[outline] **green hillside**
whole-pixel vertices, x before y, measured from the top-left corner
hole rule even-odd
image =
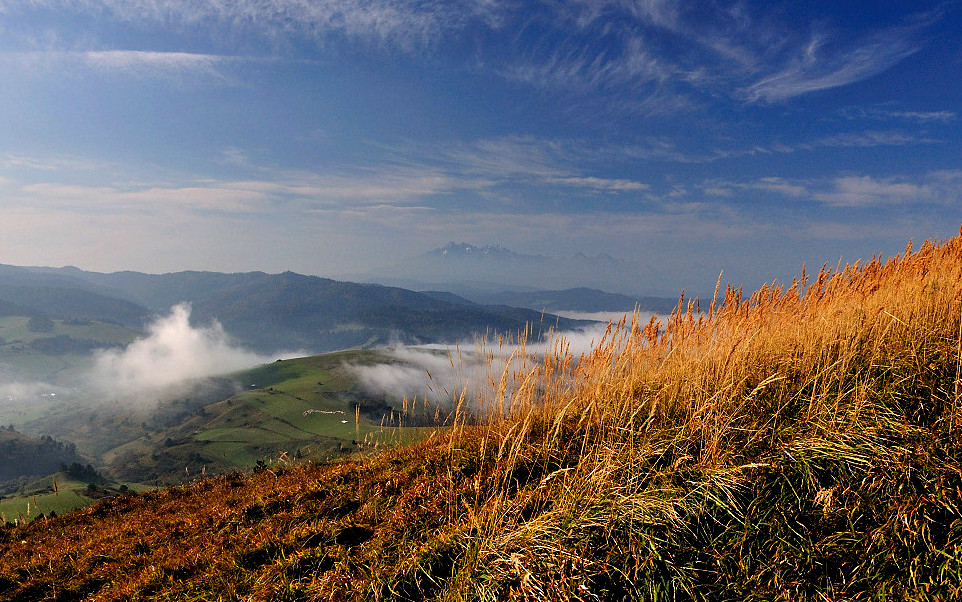
[[[76,510],[88,507],[102,499],[109,498],[129,492],[149,491],[151,487],[137,484],[121,483],[102,478],[95,473],[93,478],[78,477],[75,473],[62,471],[22,483],[15,492],[9,492],[0,497],[0,524],[19,521],[27,522],[41,518],[64,514]]]
[[[53,284],[12,285],[6,283],[0,275],[0,299],[16,306],[30,309],[29,315],[41,315],[64,320],[90,320],[115,322],[133,328],[140,328],[149,316],[149,311],[144,307],[128,301],[82,288],[83,283],[70,281]]]
[[[324,461],[385,445],[414,441],[430,430],[410,427],[398,428],[398,412],[384,400],[364,393],[347,367],[397,361],[379,352],[361,350],[279,361],[220,378],[207,380],[180,394],[148,406],[106,406],[82,400],[54,401],[46,399],[47,406],[33,408],[39,417],[27,423],[23,428],[52,434],[71,443],[62,443],[47,435],[37,439],[0,427],[0,495],[6,495],[0,507],[9,516],[26,515],[26,504],[32,503],[33,515],[84,507],[118,492],[120,487],[137,488],[139,483],[166,484],[189,482],[199,477],[298,460]],[[71,477],[57,474],[63,466],[80,463],[96,465],[98,489],[89,491],[87,481],[78,487],[62,485],[60,493],[49,490],[53,479],[65,484]]]
[[[119,402],[105,405],[94,401],[72,403],[47,401],[46,412],[34,409],[38,416],[21,427],[71,441],[105,473],[125,482],[180,483],[202,473],[210,474],[246,468],[280,458],[329,459],[399,437],[416,436],[417,429],[406,428],[398,432],[395,408],[383,399],[367,394],[360,388],[348,366],[396,361],[376,351],[356,350],[275,362],[246,371],[200,382],[177,394],[151,403]]]
[[[0,375],[8,382],[60,382],[70,387],[70,379],[91,365],[91,351],[128,344],[139,336],[140,332],[115,323],[90,320],[53,319],[46,317],[15,315],[0,317]],[[2,404],[0,399],[0,419],[3,419]]]

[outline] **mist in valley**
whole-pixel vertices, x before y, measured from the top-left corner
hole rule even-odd
[[[576,330],[550,333],[543,341],[519,343],[507,340],[477,340],[473,343],[445,345],[394,345],[384,350],[390,361],[374,365],[351,365],[347,368],[358,380],[359,386],[368,393],[394,401],[419,399],[443,413],[452,410],[463,394],[466,408],[476,411],[489,411],[505,401],[497,398],[503,375],[508,374],[503,393],[508,400],[513,388],[511,373],[533,366],[546,354],[567,352],[576,360],[583,354],[589,353],[604,337],[609,324],[616,324],[621,320],[631,323],[633,314],[638,323],[645,324],[656,314],[652,312],[562,312],[557,315],[579,320],[589,320],[595,323]]]
[[[267,355],[251,351],[236,343],[217,320],[205,325],[191,325],[191,305],[184,303],[173,306],[168,314],[156,317],[146,328],[144,336],[123,347],[114,347],[97,350],[85,361],[85,366],[65,373],[58,379],[31,380],[19,378],[14,370],[0,366],[0,412],[16,413],[25,415],[41,415],[45,409],[92,407],[105,411],[116,410],[147,409],[154,403],[193,391],[204,389],[205,381],[276,360],[304,355],[302,351],[290,351]]]

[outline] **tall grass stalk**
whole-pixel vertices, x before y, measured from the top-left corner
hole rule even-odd
[[[469,530],[476,553],[466,556],[460,569],[474,578],[460,582],[495,584],[529,599],[576,599],[590,592],[658,600],[676,596],[703,597],[727,591],[719,575],[748,580],[765,595],[837,595],[859,591],[862,577],[845,570],[878,571],[874,578],[897,588],[906,585],[885,560],[899,545],[935,549],[946,541],[887,540],[897,519],[909,533],[913,520],[930,520],[910,513],[886,518],[875,508],[881,548],[852,550],[879,554],[877,558],[848,559],[844,571],[826,550],[848,538],[865,544],[870,526],[856,514],[874,504],[859,496],[902,482],[912,470],[956,478],[959,458],[953,454],[936,464],[918,457],[919,446],[942,445],[942,453],[956,454],[962,363],[962,239],[927,243],[896,257],[819,270],[811,282],[804,271],[790,285],[768,284],[745,299],[741,289],[728,286],[719,299],[720,282],[706,311],[682,297],[672,315],[640,324],[638,317],[612,324],[592,352],[573,358],[564,342],[557,343],[538,361],[519,347],[508,363],[526,367],[501,372],[493,403],[482,399],[476,406],[492,408],[482,428],[458,430],[459,445],[472,436],[495,475],[477,500]],[[752,557],[758,534],[772,532],[792,543],[766,542],[800,571],[807,553],[826,572],[815,583],[776,566],[779,558]],[[934,508],[962,526],[957,494]],[[796,526],[768,514],[786,511],[777,504],[803,513]],[[492,597],[455,588],[454,598]],[[951,569],[958,572],[958,553],[951,549]],[[818,539],[829,524],[839,531]]]

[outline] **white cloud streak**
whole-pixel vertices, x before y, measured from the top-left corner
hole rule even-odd
[[[0,65],[16,68],[21,75],[30,76],[54,70],[81,70],[103,76],[143,79],[161,79],[178,80],[188,77],[202,77],[208,82],[232,83],[234,79],[229,72],[232,67],[248,59],[239,57],[181,52],[166,52],[127,50],[110,50],[69,52],[56,50],[0,53]]]
[[[809,192],[806,188],[797,184],[790,183],[781,178],[775,177],[766,177],[748,185],[750,188],[778,194],[791,197],[800,197],[804,196]]]
[[[955,121],[958,117],[957,112],[948,110],[932,111],[918,111],[896,110],[881,108],[869,108],[853,107],[838,111],[842,117],[851,120],[865,120],[888,121],[896,120],[905,121],[910,121],[922,124],[940,123],[945,124]]]
[[[717,181],[708,182],[699,188],[707,195],[719,199],[735,198],[741,191],[759,191],[803,201],[812,201],[830,207],[871,208],[924,205],[945,207],[958,202],[962,195],[962,170],[944,170],[913,177],[902,176],[880,177],[868,175],[844,175],[825,180],[799,179],[794,180],[776,177],[767,177],[747,182]]]
[[[496,27],[499,16],[499,4],[491,0],[468,0],[407,2],[403,0],[322,0],[307,2],[300,0],[240,0],[229,2],[213,0],[105,0],[95,3],[83,0],[35,0],[29,4],[31,8],[55,11],[69,11],[101,17],[111,16],[123,22],[209,29],[216,25],[243,35],[254,34],[278,41],[290,37],[314,37],[323,41],[334,34],[379,45],[386,45],[411,51],[432,46],[443,35],[453,30],[460,30],[468,20],[480,20]],[[11,5],[6,8],[8,13],[19,7]]]
[[[284,191],[284,186],[268,182],[229,182],[209,181],[190,186],[154,186],[121,188],[110,186],[90,186],[71,184],[41,183],[22,186],[7,203],[28,201],[34,206],[86,214],[102,212],[134,214],[167,214],[184,211],[193,212],[214,212],[236,214],[266,213],[271,207],[273,194]]]
[[[697,105],[697,97],[725,95],[751,104],[779,104],[804,94],[841,87],[878,75],[915,53],[922,45],[917,36],[933,19],[923,15],[909,24],[861,33],[850,43],[851,33],[815,23],[786,23],[761,10],[749,12],[743,5],[725,6],[705,3],[694,7],[652,0],[641,1],[603,0],[599,2],[575,2],[557,6],[556,34],[565,31],[564,41],[519,49],[520,60],[510,62],[499,71],[507,78],[558,91],[608,93],[617,90],[620,95],[635,99],[634,103],[621,102],[622,107],[634,106],[640,113],[685,110]],[[814,30],[807,39],[796,33],[807,28]],[[583,42],[589,38],[596,42],[589,51]],[[645,102],[656,97],[659,103]],[[565,22],[574,26],[566,31]]]
[[[508,136],[508,137],[484,139],[462,145],[441,145],[430,148],[421,148],[414,151],[415,161],[427,165],[434,165],[452,178],[464,183],[461,188],[484,188],[507,182],[549,185],[585,190],[617,192],[637,192],[649,189],[648,183],[622,178],[610,178],[587,173],[591,163],[602,164],[610,162],[612,154],[624,154],[638,149],[618,149],[607,153],[587,149],[576,141],[540,139],[532,137]],[[411,153],[410,149],[406,148],[398,153]]]
[[[821,147],[856,148],[868,148],[884,146],[902,146],[937,143],[938,140],[928,137],[923,137],[910,133],[894,131],[881,132],[877,131],[865,131],[867,132],[842,133],[823,138],[813,143],[799,145],[800,149],[810,150]]]
[[[79,53],[77,57],[94,70],[111,73],[117,73],[127,76],[140,76],[159,72],[168,73],[188,73],[223,77],[220,67],[238,59],[230,57],[180,52],[158,52],[119,50],[93,51]]]
[[[113,166],[99,166],[66,157],[50,158],[0,155],[0,166],[8,169],[12,177],[3,180],[4,193],[0,200],[0,212],[24,206],[81,215],[104,213],[116,215],[186,217],[212,213],[240,218],[271,215],[282,209],[289,216],[316,212],[355,213],[444,210],[451,194],[490,195],[507,186],[522,185],[545,189],[560,188],[584,193],[615,195],[642,194],[650,189],[649,183],[592,173],[576,143],[528,138],[511,137],[483,140],[464,145],[439,145],[429,148],[389,149],[389,157],[365,167],[337,168],[318,173],[250,165],[243,149],[229,148],[229,157],[246,162],[244,167],[261,179],[239,180],[181,177],[169,181],[141,182]],[[604,155],[590,160],[603,164],[610,159]]]
[[[648,190],[651,186],[636,181],[621,179],[611,179],[592,177],[569,177],[565,178],[554,178],[545,180],[548,183],[557,184],[565,186],[611,192],[635,192]]]
[[[864,207],[900,204],[912,204],[935,199],[935,192],[930,185],[900,181],[893,178],[881,179],[876,179],[870,176],[846,176],[835,179],[831,191],[813,194],[814,198],[829,205],[840,207]]]
[[[804,94],[844,86],[880,74],[917,51],[918,47],[907,40],[904,31],[894,30],[880,35],[875,39],[860,42],[852,48],[839,52],[827,52],[823,40],[817,37],[812,39],[806,47],[798,49],[798,56],[777,72],[766,76],[752,84],[745,91],[745,98],[750,102],[776,103]]]

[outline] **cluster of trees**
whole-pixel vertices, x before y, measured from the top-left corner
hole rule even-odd
[[[103,477],[89,464],[84,465],[78,462],[72,462],[69,466],[65,464],[60,464],[60,471],[68,475],[70,478],[88,483],[92,485],[97,482],[104,481]]]
[[[53,331],[55,327],[55,324],[53,320],[47,316],[43,315],[33,315],[28,319],[27,327],[30,332],[39,333],[48,333]]]
[[[60,470],[61,465],[69,466],[75,463],[82,463],[83,459],[77,452],[75,444],[56,440],[49,436],[33,438],[17,433],[10,425],[0,433],[0,481],[15,479],[22,476],[41,476],[55,473]]]

